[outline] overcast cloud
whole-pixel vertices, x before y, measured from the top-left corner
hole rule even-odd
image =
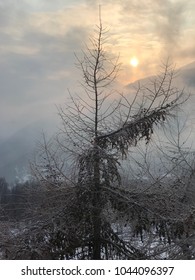
[[[98,6],[101,1],[79,0],[72,1],[64,0],[19,0],[0,0],[0,7],[0,128],[0,140],[4,139],[26,125],[40,119],[53,118],[57,117],[55,105],[64,102],[67,97],[67,87],[73,91],[77,89],[78,71],[75,70],[74,62],[75,62],[74,52],[79,53],[89,35],[93,32],[94,26],[98,21]],[[113,47],[113,52],[120,53],[124,67],[124,74],[120,82],[125,84],[134,79],[150,75],[156,70],[162,57],[168,54],[172,56],[174,61],[180,66],[195,61],[194,41],[195,35],[195,1],[177,1],[169,0],[163,1],[143,0],[127,0],[123,1],[115,0],[102,2],[102,18],[104,23],[110,27],[110,43],[109,48]],[[132,55],[139,55],[140,67],[136,70],[129,67],[128,61]],[[194,81],[194,73],[189,73],[188,79],[192,85]]]

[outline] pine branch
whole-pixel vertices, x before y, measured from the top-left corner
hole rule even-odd
[[[169,112],[173,106],[173,102],[157,109],[154,109],[151,111],[144,113],[144,109],[138,116],[133,116],[130,121],[128,121],[119,129],[108,134],[100,135],[97,138],[98,143],[101,148],[106,149],[108,148],[115,149],[121,153],[122,155],[126,157],[128,150],[129,146],[136,146],[138,141],[145,138],[147,144],[149,142],[153,133],[153,128],[154,124],[156,124],[164,122],[167,116],[171,114]]]

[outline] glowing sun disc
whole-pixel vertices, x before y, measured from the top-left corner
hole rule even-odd
[[[132,57],[134,58],[131,58],[130,63],[131,66],[136,67],[138,66],[139,62],[137,58],[136,57]]]

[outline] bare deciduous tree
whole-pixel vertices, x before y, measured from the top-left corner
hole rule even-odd
[[[160,236],[166,235],[170,238],[165,219],[166,215],[166,204],[171,201],[171,196],[161,195],[160,206],[158,199],[158,192],[134,192],[130,188],[126,188],[122,183],[120,172],[120,163],[127,157],[130,148],[135,146],[141,141],[150,142],[155,127],[165,124],[167,119],[171,118],[175,108],[183,101],[183,92],[172,86],[175,71],[168,62],[164,65],[162,73],[153,80],[150,86],[139,87],[130,102],[128,96],[118,93],[119,98],[115,100],[111,95],[115,96],[117,92],[111,88],[119,72],[120,63],[106,52],[107,30],[103,29],[101,19],[95,36],[90,39],[90,46],[86,46],[86,50],[82,52],[82,58],[77,57],[77,64],[82,74],[81,88],[84,90],[74,97],[70,94],[71,103],[68,104],[67,108],[59,107],[59,114],[62,121],[62,128],[56,137],[54,143],[49,143],[44,139],[40,160],[31,165],[38,179],[51,191],[57,195],[63,193],[64,201],[60,200],[60,206],[57,200],[48,204],[49,210],[45,210],[48,215],[49,221],[41,214],[37,216],[37,221],[43,221],[39,229],[48,228],[48,240],[43,241],[51,245],[50,253],[54,258],[101,259],[144,259],[149,258],[148,252],[135,247],[129,238],[130,232],[141,236],[155,225]],[[126,220],[130,226],[126,237],[116,232],[117,219]],[[52,209],[56,210],[51,215]],[[58,222],[53,222],[54,217]],[[69,174],[67,169],[72,170]]]

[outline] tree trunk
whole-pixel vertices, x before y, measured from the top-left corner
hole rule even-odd
[[[97,144],[95,144],[94,147],[94,180],[93,199],[93,259],[96,260],[100,260],[101,258],[101,200],[100,178],[100,170],[99,153]]]

